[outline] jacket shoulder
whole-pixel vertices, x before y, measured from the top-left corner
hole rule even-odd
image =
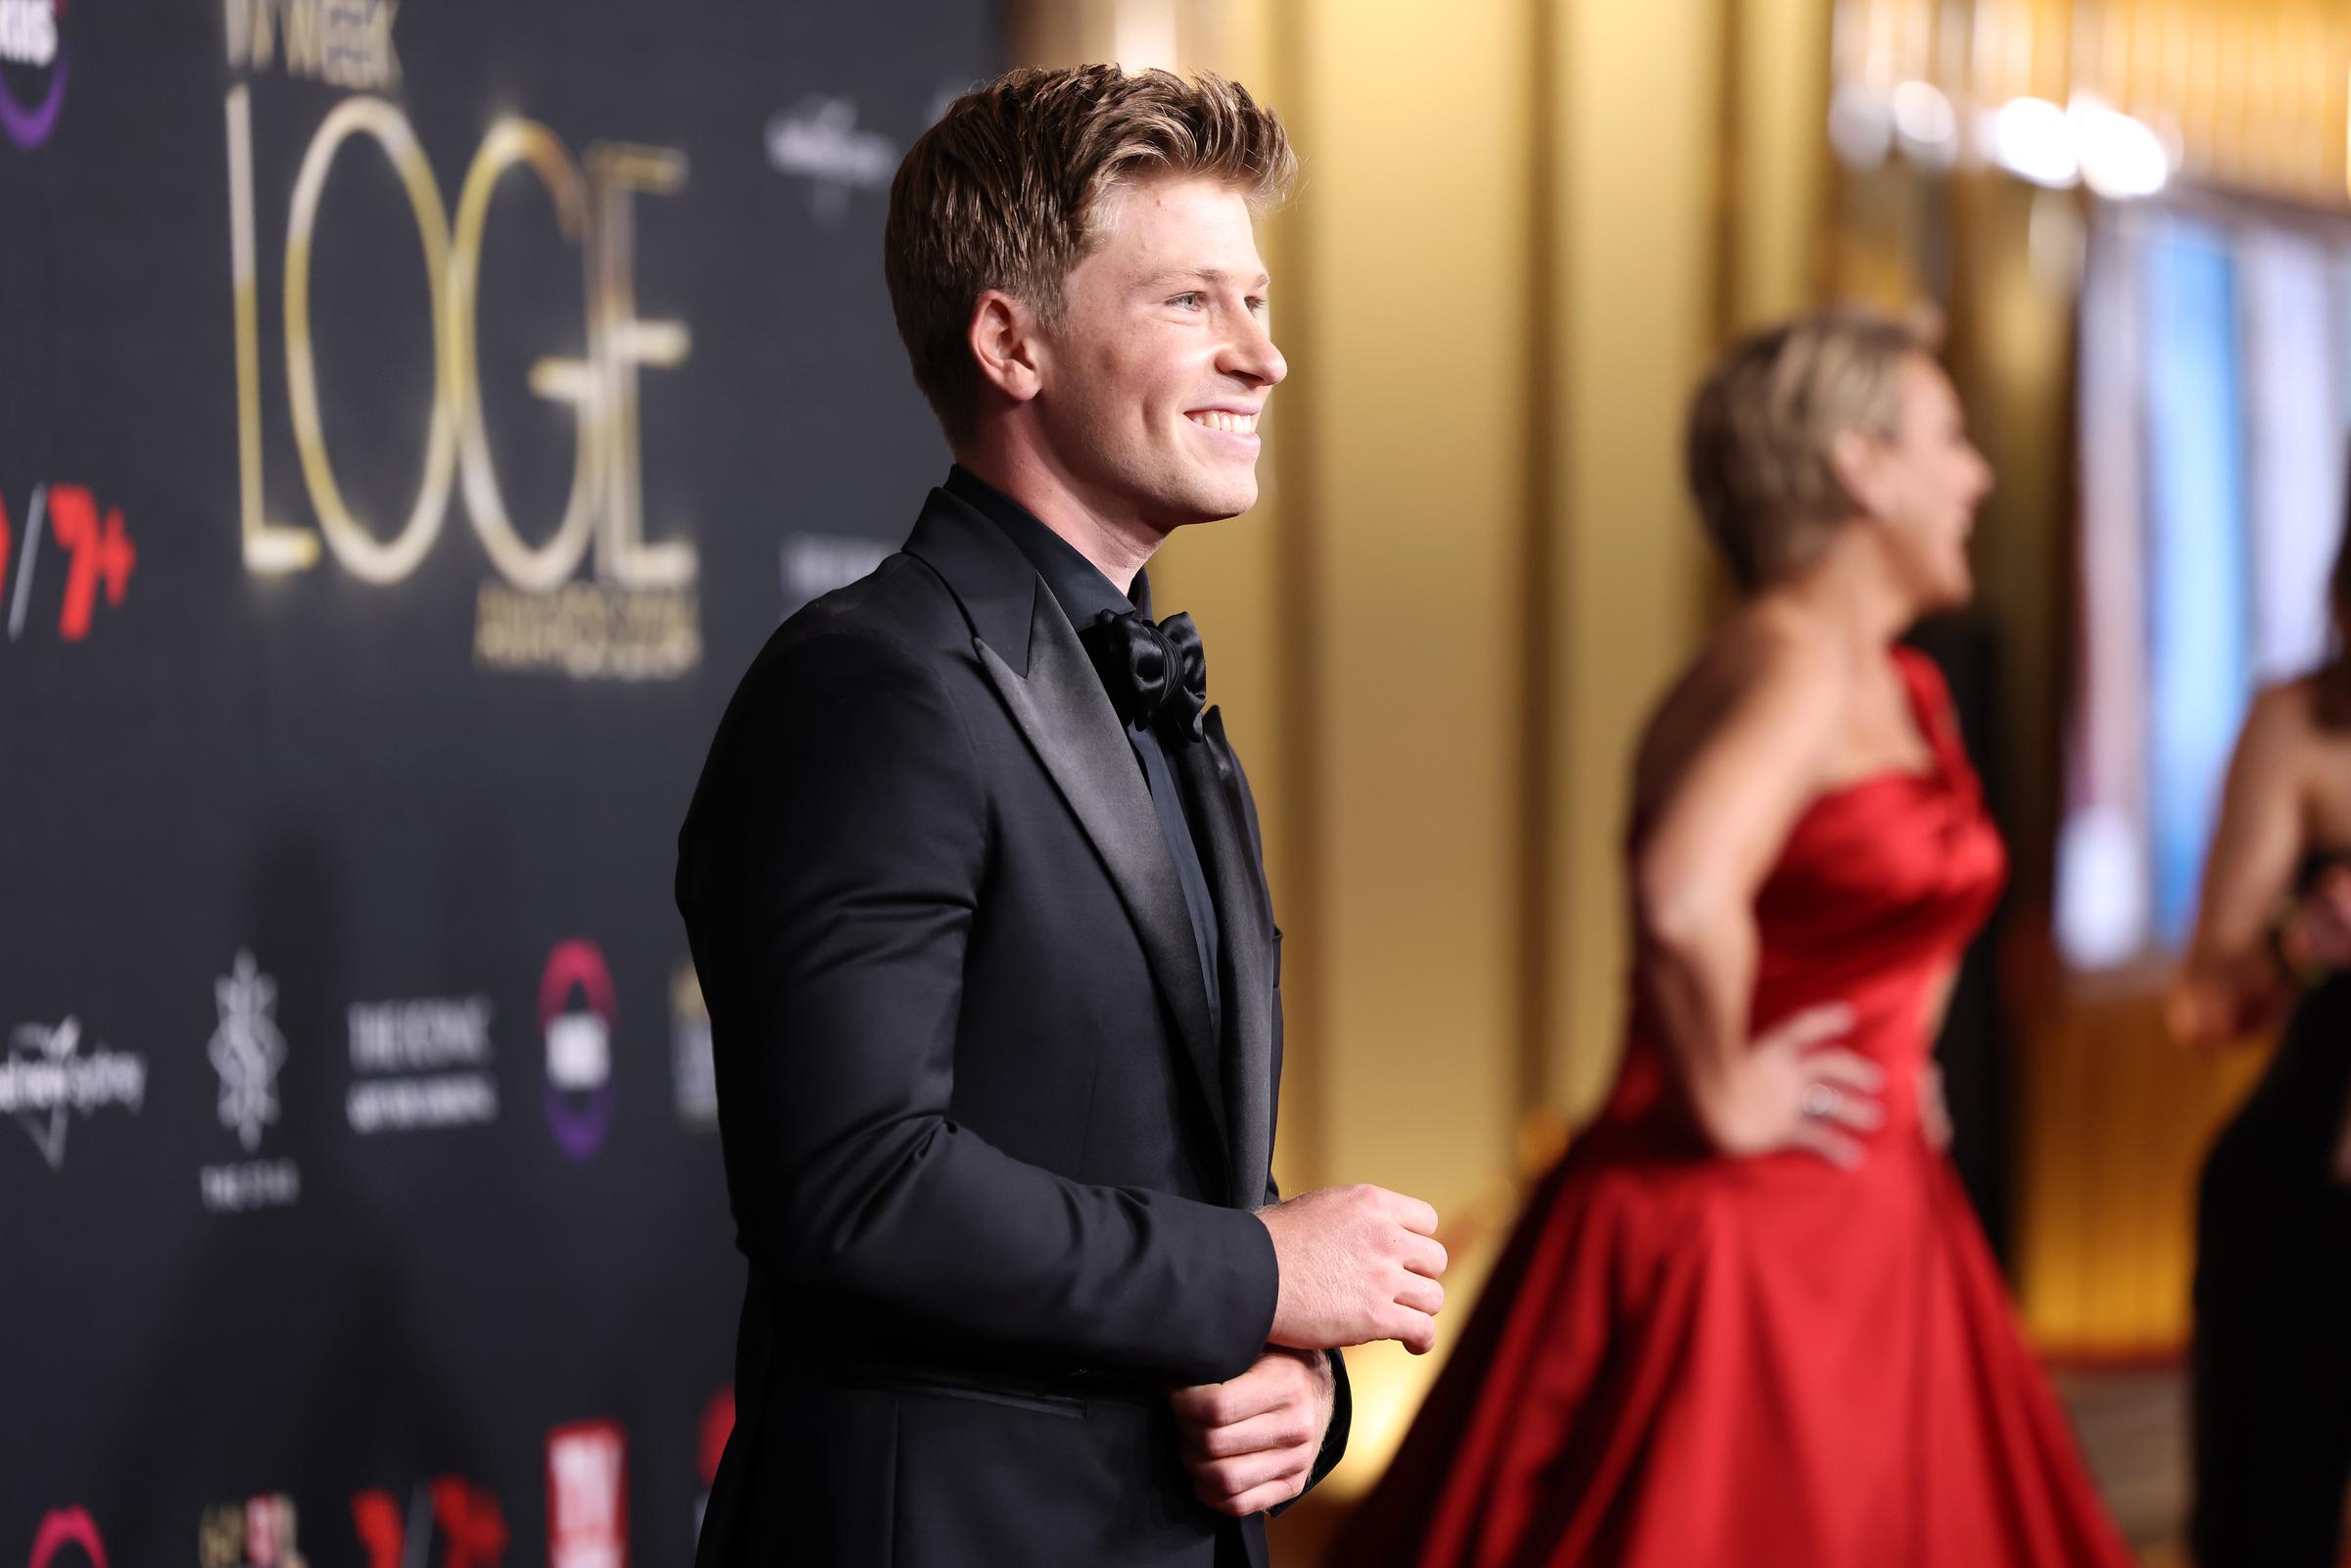
[[[808,603],[779,626],[752,663],[753,674],[814,644],[838,641],[893,646],[908,656],[969,652],[971,632],[958,601],[935,570],[903,550],[885,559],[872,573]]]

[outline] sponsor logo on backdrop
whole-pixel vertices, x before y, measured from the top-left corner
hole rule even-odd
[[[811,212],[821,224],[836,225],[846,215],[850,196],[857,191],[887,192],[899,161],[899,150],[890,139],[875,131],[857,129],[858,109],[853,100],[816,95],[771,118],[764,136],[768,160],[776,171],[807,182]]]
[[[572,1160],[584,1162],[599,1154],[609,1131],[616,1102],[612,1075],[612,1043],[617,1024],[616,999],[608,968],[600,949],[591,941],[573,938],[557,945],[543,972],[539,1002],[539,1022],[545,1046],[546,1075],[543,1097],[547,1119],[558,1145]]]
[[[400,84],[401,71],[392,33],[400,0],[227,0],[225,8],[229,58],[257,75],[282,67],[285,75],[359,90],[393,90]]]
[[[696,1463],[702,1491],[696,1497],[695,1508],[695,1536],[698,1541],[709,1497],[735,1420],[735,1396],[731,1386],[723,1386],[706,1402],[697,1427]]]
[[[627,1568],[626,1448],[622,1428],[610,1419],[569,1424],[549,1432],[547,1452],[550,1568]]]
[[[80,1568],[85,1562],[89,1568],[110,1568],[102,1537],[89,1513],[79,1506],[52,1510],[43,1516],[36,1529],[28,1560],[28,1568]]]
[[[0,1060],[0,1107],[24,1127],[52,1170],[63,1169],[71,1113],[87,1118],[102,1110],[119,1107],[136,1115],[142,1107],[147,1073],[145,1058],[86,1041],[79,1019],[70,1016],[55,1025],[36,1023],[19,1025],[10,1033],[7,1056]]]
[[[63,107],[68,77],[67,0],[0,0],[0,130],[15,146],[28,151],[43,145],[52,135]]]
[[[790,536],[781,546],[782,577],[787,617],[814,599],[866,576],[882,564],[895,546],[879,541],[858,536],[815,533]]]
[[[344,97],[327,112],[302,150],[255,145],[251,94],[273,71],[343,86],[381,87],[400,80],[396,0],[229,0],[228,63],[239,79],[225,97],[243,557],[251,574],[302,574],[327,563],[370,586],[406,584],[432,551],[459,503],[494,571],[476,590],[472,660],[483,671],[551,673],[581,680],[673,680],[699,666],[698,552],[671,516],[648,518],[639,410],[648,391],[644,372],[684,366],[693,341],[684,321],[639,316],[635,235],[642,199],[677,193],[687,180],[686,158],[674,149],[595,141],[578,160],[549,126],[515,116],[493,122],[457,183],[454,212],[404,109],[372,92]],[[341,488],[317,395],[321,351],[312,329],[311,262],[329,178],[368,155],[388,161],[413,219],[431,302],[415,336],[430,347],[431,376],[417,492],[405,517],[358,504]],[[576,460],[559,516],[521,518],[501,475],[485,416],[478,336],[482,316],[511,309],[516,302],[480,295],[493,194],[507,177],[534,180],[552,203],[559,234],[582,249],[588,285],[580,356],[539,357],[526,377],[529,393],[572,410]],[[281,315],[261,298],[261,278],[283,275],[283,424],[264,421],[262,323]],[[270,437],[292,441],[303,481],[298,492],[270,492],[264,458]],[[295,172],[285,214],[260,212],[255,171]],[[260,244],[282,235],[284,251],[264,266]]]
[[[264,1496],[206,1509],[199,1521],[199,1568],[307,1568],[297,1544],[297,1513],[292,1499],[282,1494]]]
[[[65,574],[59,599],[57,637],[71,643],[86,640],[102,599],[107,608],[120,608],[138,560],[120,507],[107,508],[102,517],[95,494],[84,485],[35,485],[24,503],[22,537],[15,532],[5,497],[0,495],[0,607],[4,607],[9,641],[21,641],[30,626],[36,577],[45,583],[51,574],[41,572],[44,542],[53,546],[52,554],[62,554]]]
[[[229,974],[215,983],[217,1023],[208,1045],[208,1056],[219,1078],[217,1117],[221,1127],[233,1133],[248,1156],[259,1156],[266,1128],[279,1121],[278,1077],[289,1048],[273,1018],[278,991],[276,980],[261,971],[252,953],[240,950]],[[204,1167],[200,1172],[200,1189],[205,1208],[218,1213],[290,1206],[300,1197],[300,1173],[294,1160],[281,1158],[257,1158]]]
[[[389,1488],[357,1493],[352,1503],[353,1522],[371,1568],[498,1568],[509,1540],[501,1505],[493,1494],[459,1477],[446,1476],[413,1487],[405,1499]],[[429,1553],[436,1542],[442,1549],[436,1558]]]
[[[491,1003],[487,997],[357,1003],[348,1009],[350,1062],[355,1076],[346,1096],[347,1117],[354,1131],[369,1135],[488,1124],[500,1114],[497,1086],[492,1070]]]
[[[717,1126],[718,1102],[710,1020],[696,971],[690,960],[681,962],[673,974],[671,989],[673,1031],[673,1077],[677,1114],[682,1124],[695,1131],[710,1130]]]

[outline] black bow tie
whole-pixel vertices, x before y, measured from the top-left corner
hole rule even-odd
[[[1132,728],[1167,720],[1194,740],[1204,736],[1201,713],[1206,699],[1204,648],[1190,616],[1179,612],[1155,626],[1141,611],[1103,611],[1080,636],[1117,713]]]

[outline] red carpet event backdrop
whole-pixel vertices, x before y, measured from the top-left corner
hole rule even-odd
[[[1002,54],[994,12],[942,0],[691,8],[630,0],[0,0],[0,1568],[471,1568],[684,1564],[732,1405],[727,1392],[742,1273],[723,1202],[707,1025],[669,890],[677,825],[730,686],[777,620],[893,546],[946,459],[895,344],[879,262],[887,185],[908,141]]]

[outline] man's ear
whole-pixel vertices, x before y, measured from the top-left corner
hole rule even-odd
[[[984,378],[1008,399],[1020,404],[1034,398],[1040,390],[1040,347],[1035,332],[1035,317],[1029,308],[1004,291],[992,289],[983,292],[975,303],[966,338]]]
[[[1864,513],[1875,517],[1881,513],[1879,490],[1880,453],[1876,443],[1863,431],[1848,427],[1836,433],[1831,441],[1828,455],[1830,469],[1847,499]]]

